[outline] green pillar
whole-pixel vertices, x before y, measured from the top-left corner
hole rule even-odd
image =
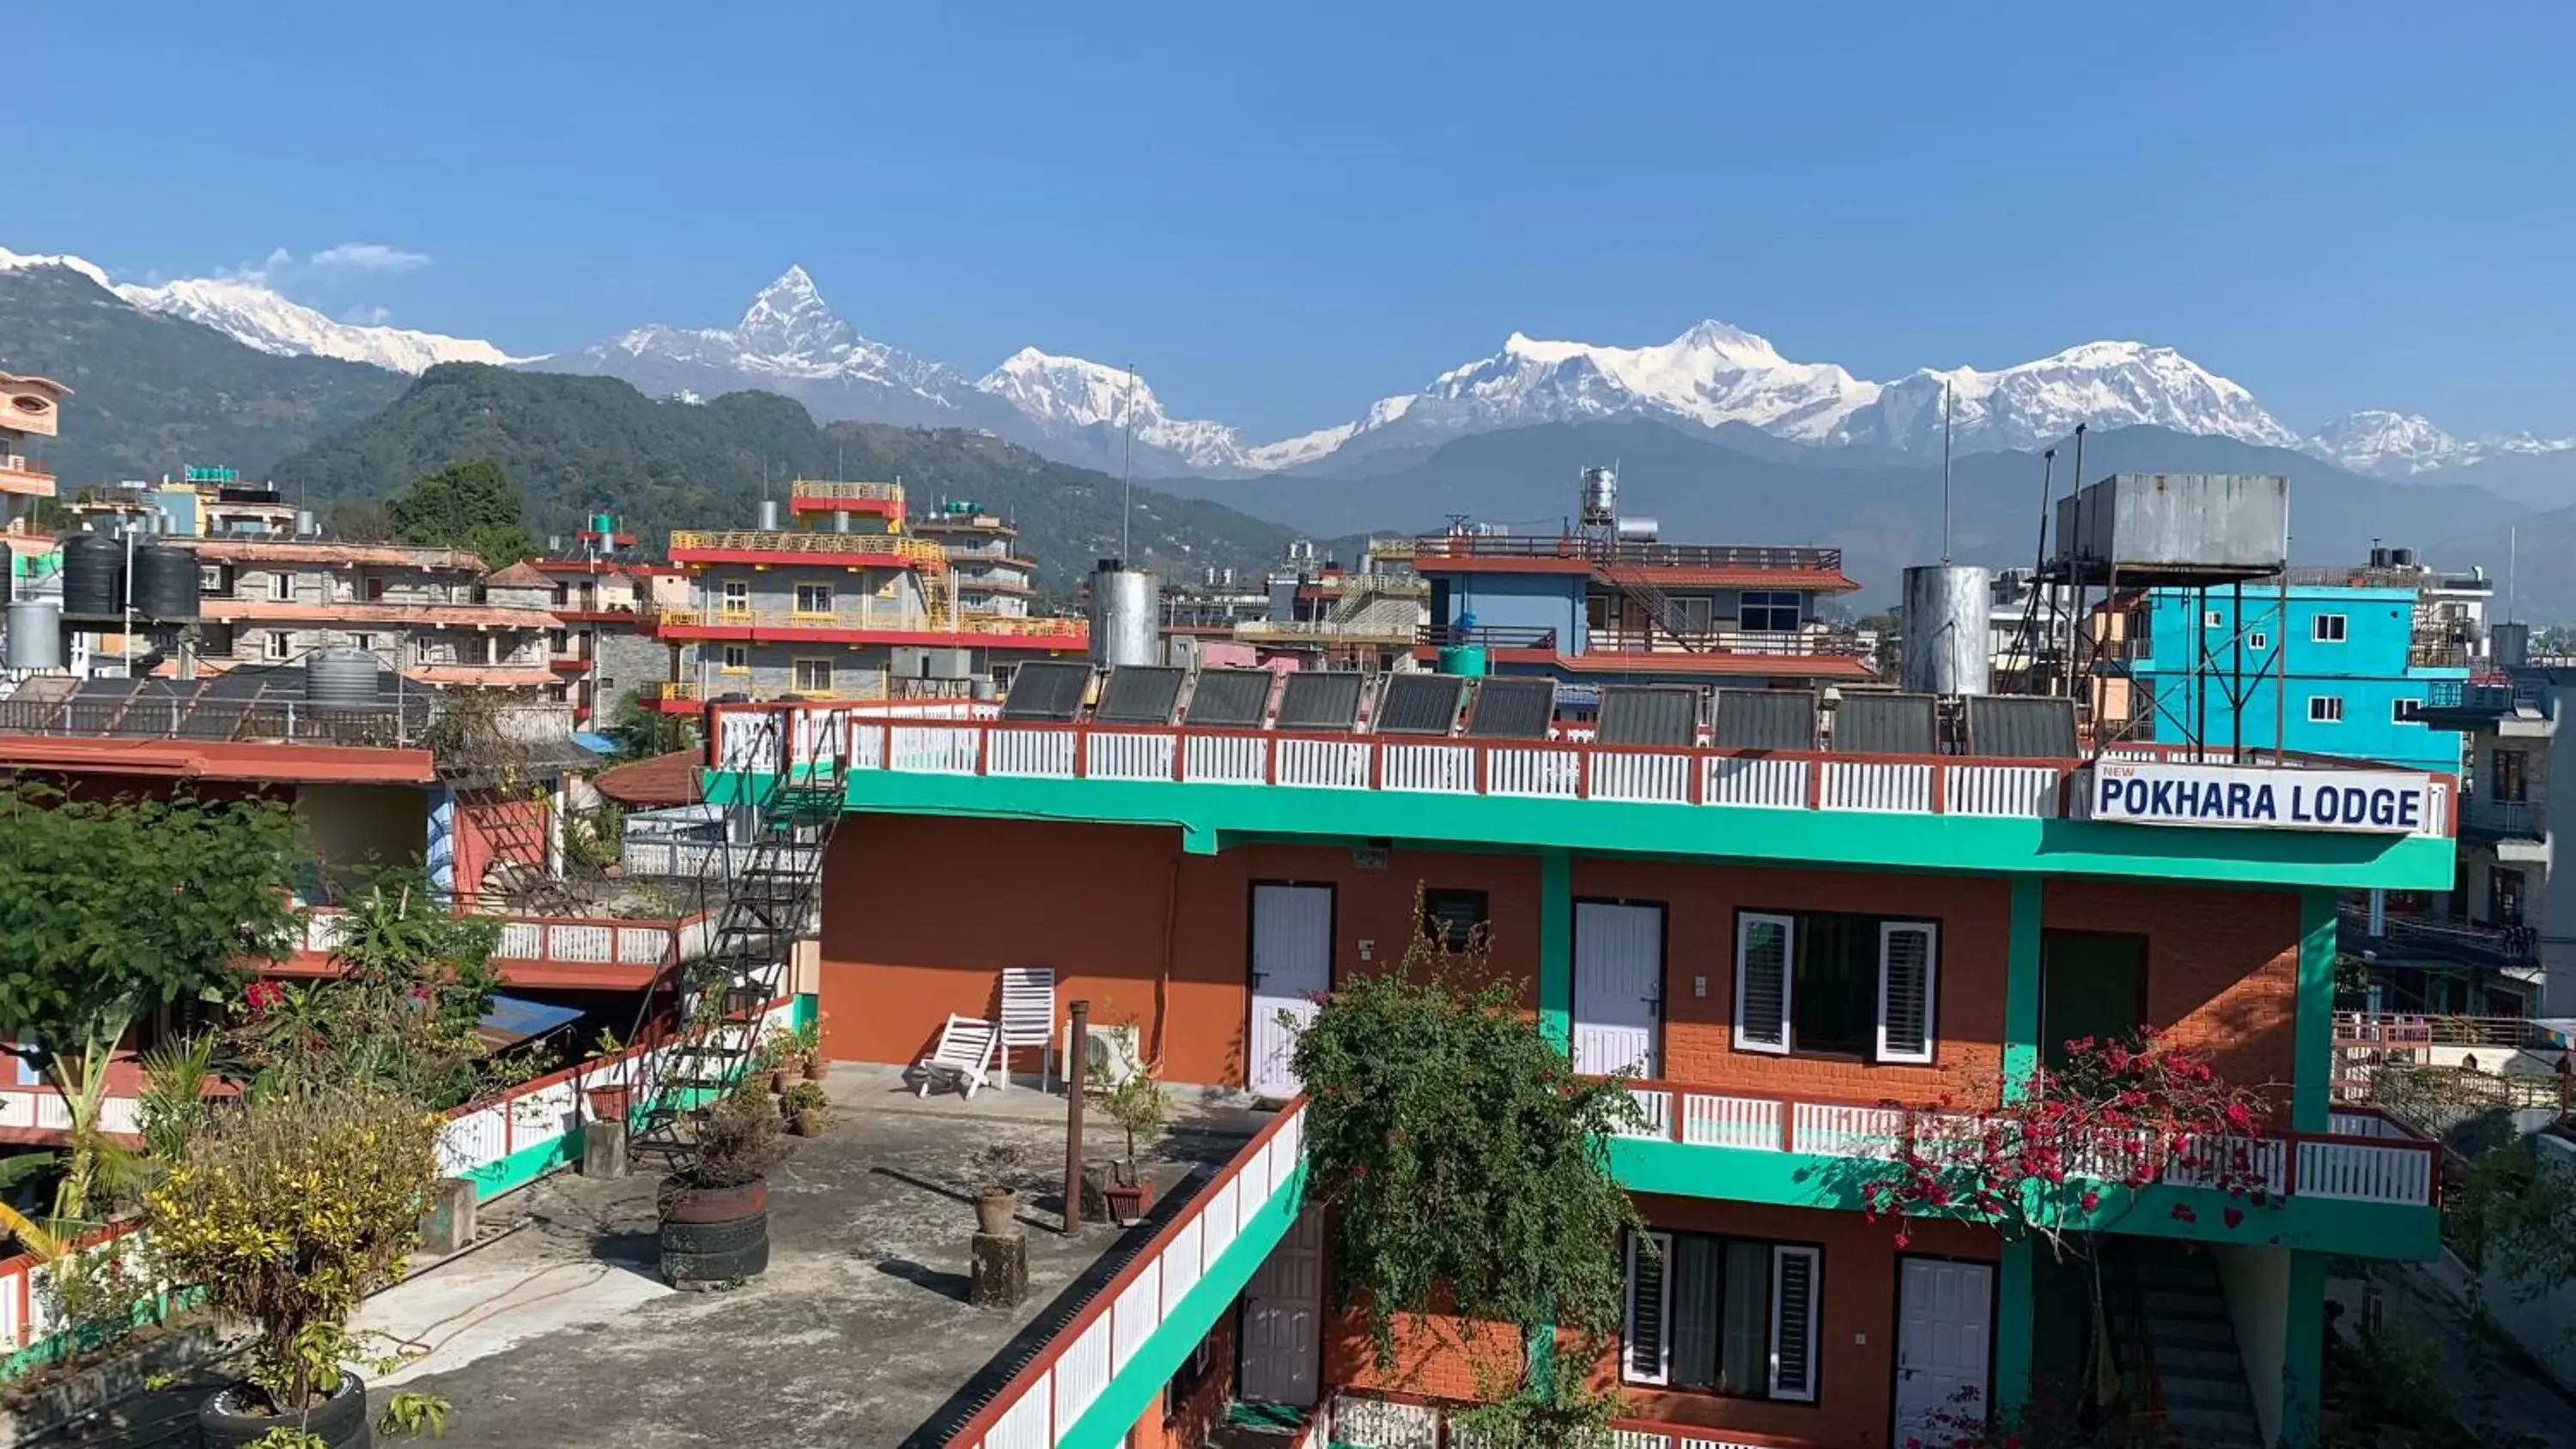
[[[2008,1418],[2019,1411],[2027,1401],[2032,1370],[2035,1304],[2034,1264],[2037,1247],[2033,1240],[2025,1236],[2007,1239],[2002,1246],[1996,1302],[1998,1315],[1993,1334],[1993,1378],[1997,1413]]]
[[[2321,1394],[2325,1346],[2324,1304],[2327,1254],[2291,1250],[2284,1334],[2281,1439],[2290,1444],[2313,1444],[2321,1426]]]
[[[1547,851],[1540,854],[1540,938],[1538,997],[1540,1029],[1562,1049],[1570,1050],[1573,967],[1573,913],[1571,856],[1563,851]]]
[[[2041,1062],[2042,998],[2042,877],[2018,874],[2011,879],[2004,1013],[2002,1066],[2007,1094],[2017,1095],[2024,1090]]]
[[[2311,886],[2301,892],[2301,935],[2297,976],[2291,1126],[2298,1132],[2323,1132],[2329,1129],[2331,1112],[2333,982],[2337,940],[2336,892]]]

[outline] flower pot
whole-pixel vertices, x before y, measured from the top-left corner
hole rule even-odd
[[[827,1114],[824,1108],[807,1108],[794,1113],[789,1120],[789,1129],[792,1134],[802,1137],[817,1137],[821,1135],[826,1124]]]
[[[766,1213],[767,1191],[765,1179],[719,1188],[699,1188],[676,1178],[664,1182],[659,1230],[661,1271],[667,1282],[686,1291],[713,1288],[759,1275],[768,1266],[769,1248]]]
[[[825,1080],[828,1074],[828,1064],[818,1053],[805,1059],[803,1070],[804,1080],[817,1082]]]
[[[1112,1223],[1124,1226],[1140,1221],[1145,1216],[1146,1190],[1141,1184],[1123,1183],[1108,1186],[1104,1192]]]
[[[781,1066],[770,1073],[769,1089],[773,1095],[783,1095],[789,1088],[791,1080],[789,1070]]]
[[[585,1095],[591,1120],[624,1122],[628,1115],[632,1094],[631,1087],[622,1085],[589,1088]]]
[[[364,1386],[354,1374],[344,1373],[336,1393],[304,1414],[268,1415],[244,1411],[246,1384],[231,1385],[205,1400],[197,1412],[199,1435],[207,1449],[245,1449],[278,1428],[301,1429],[332,1449],[370,1449],[372,1438]]]
[[[979,1231],[990,1236],[1014,1231],[1019,1196],[1016,1190],[1007,1188],[987,1188],[978,1195],[975,1206]]]

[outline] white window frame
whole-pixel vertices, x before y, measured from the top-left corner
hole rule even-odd
[[[792,612],[800,616],[829,616],[835,612],[835,590],[830,582],[817,583],[799,582],[794,585],[791,596]],[[808,591],[819,591],[821,598],[820,608],[807,608],[805,597]]]
[[[1793,1035],[1796,926],[1795,915],[1747,911],[1738,914],[1734,968],[1732,1044],[1735,1051],[1784,1056],[1791,1053]],[[1780,983],[1780,1028],[1777,1042],[1760,1040],[1746,1035],[1746,998],[1749,979],[1746,958],[1747,943],[1754,928],[1765,925],[1777,926],[1781,932],[1782,960]]]
[[[1817,1400],[1819,1375],[1818,1350],[1821,1304],[1821,1250],[1815,1247],[1774,1244],[1772,1254],[1769,1396],[1772,1400],[1811,1403]],[[1787,1263],[1803,1258],[1807,1266],[1807,1292],[1805,1296],[1805,1328],[1802,1345],[1805,1367],[1805,1383],[1800,1388],[1783,1390],[1780,1347],[1784,1333],[1782,1309],[1787,1297],[1784,1288]]]
[[[272,602],[292,602],[294,598],[295,575],[288,571],[272,571],[269,576],[270,590],[269,597]]]
[[[292,657],[291,639],[287,631],[269,631],[264,637],[263,656],[268,661],[286,661]]]
[[[722,645],[719,657],[720,672],[727,674],[748,674],[750,670],[747,646],[735,644]],[[735,663],[736,658],[742,662]]]
[[[2309,696],[2307,703],[2307,722],[2318,724],[2341,724],[2345,717],[2343,696],[2318,694]]]
[[[1765,1326],[1766,1358],[1763,1394],[1742,1396],[1748,1402],[1816,1403],[1821,1372],[1822,1250],[1818,1246],[1767,1241],[1759,1237],[1712,1234],[1715,1238],[1766,1245],[1770,1255],[1769,1320]],[[1624,1384],[1663,1388],[1670,1385],[1674,1328],[1672,1266],[1675,1235],[1667,1230],[1639,1229],[1627,1233],[1623,1295],[1622,1338],[1617,1351],[1617,1381]],[[1792,1263],[1805,1266],[1804,1325],[1797,1342],[1805,1369],[1803,1384],[1784,1383],[1782,1346],[1788,1332],[1784,1313],[1789,1297],[1785,1283]],[[1644,1251],[1651,1251],[1656,1270],[1655,1299],[1657,1330],[1651,1366],[1640,1366],[1637,1341],[1638,1267]]]
[[[1934,1060],[1938,1040],[1937,1017],[1938,991],[1938,926],[1929,921],[1887,920],[1881,922],[1875,1031],[1876,1060],[1881,1062],[1930,1065]],[[1891,998],[1891,942],[1901,933],[1919,933],[1925,938],[1923,1032],[1919,1051],[1890,1046],[1889,1013]]]
[[[2312,616],[2312,642],[2341,644],[2348,641],[2348,616],[2341,613],[2320,613]]]
[[[2204,627],[2213,629],[2224,627],[2225,623],[2224,615],[2219,610],[2206,610],[2204,614]]]
[[[2253,650],[2260,651],[2268,649],[2269,645],[2268,634],[2262,631],[2251,631],[2247,637],[2247,647]]]
[[[1623,1295],[1625,1305],[1622,1340],[1619,1352],[1620,1379],[1624,1382],[1661,1386],[1669,1383],[1671,1356],[1671,1287],[1672,1235],[1668,1232],[1633,1230],[1628,1234],[1626,1274]],[[1654,1246],[1660,1304],[1656,1365],[1651,1375],[1637,1370],[1632,1356],[1636,1336],[1637,1276],[1640,1243],[1651,1239]]]
[[[819,692],[828,693],[834,689],[835,672],[833,661],[829,656],[806,656],[791,659],[790,681],[791,689],[800,693]],[[823,683],[808,684],[802,672],[812,666],[820,666],[823,671]]]
[[[729,614],[750,613],[750,585],[748,580],[724,580],[719,585],[720,612]]]
[[[2392,701],[2391,723],[2397,725],[2419,725],[2423,723],[2421,716],[2426,704],[2424,700],[2408,697],[2400,697]]]

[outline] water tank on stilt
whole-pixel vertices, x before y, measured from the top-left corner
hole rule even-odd
[[[1908,567],[1903,575],[1903,683],[1907,692],[1940,695],[1985,694],[1990,692],[1991,652],[1989,614],[1992,575],[1984,566],[1946,565]]]
[[[6,605],[5,636],[0,636],[0,665],[13,670],[59,670],[64,668],[64,636],[60,606],[49,600],[17,600]]]
[[[125,548],[120,540],[93,532],[80,532],[64,538],[61,549],[63,582],[62,607],[65,614],[76,617],[110,617],[119,614],[125,603]]]
[[[1156,582],[1151,572],[1127,568],[1120,559],[1101,559],[1091,579],[1089,626],[1089,657],[1095,665],[1153,665],[1160,661]]]
[[[2499,668],[2515,668],[2527,665],[2529,657],[2529,624],[2520,622],[2499,622],[2489,627],[2490,661]]]
[[[139,545],[133,553],[131,579],[134,606],[138,615],[160,622],[193,622],[199,615],[199,567],[194,552],[164,544]]]
[[[352,705],[377,703],[380,665],[373,653],[352,647],[336,646],[320,649],[307,656],[305,663],[305,690],[307,699],[314,704]]]

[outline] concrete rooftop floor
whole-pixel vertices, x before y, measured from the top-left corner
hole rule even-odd
[[[370,1382],[377,1410],[396,1388],[438,1393],[453,1402],[445,1444],[462,1449],[659,1449],[663,1446],[936,1446],[1160,1224],[1123,1232],[1098,1224],[1071,1240],[1057,1232],[1057,1186],[1023,1186],[1022,1218],[1029,1245],[1032,1297],[1018,1311],[980,1310],[965,1302],[973,1150],[996,1137],[1024,1143],[1033,1183],[1061,1183],[1066,1099],[1026,1088],[915,1099],[890,1070],[839,1065],[826,1084],[836,1108],[826,1135],[803,1141],[770,1177],[771,1267],[736,1289],[682,1294],[659,1281],[653,1171],[602,1181],[563,1173],[482,1207],[483,1245],[429,1266],[364,1306],[358,1325],[390,1335],[408,1361]],[[1222,1164],[1267,1117],[1224,1100],[1179,1102],[1170,1134],[1145,1156],[1166,1182]],[[161,1443],[189,1387],[174,1387],[156,1413],[146,1407],[67,1443]],[[1093,1112],[1086,1136],[1086,1158],[1121,1156],[1124,1139]],[[1157,1209],[1168,1210],[1195,1189],[1196,1179],[1166,1187]]]

